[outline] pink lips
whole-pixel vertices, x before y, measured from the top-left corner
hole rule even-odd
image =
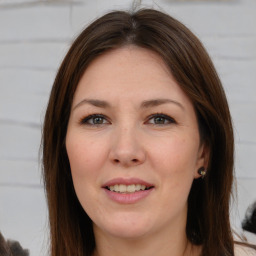
[[[154,188],[153,184],[151,184],[140,179],[136,178],[130,178],[126,179],[122,178],[115,178],[105,183],[102,187],[109,198],[114,201],[121,204],[132,204],[137,202],[143,199],[149,195],[154,189]],[[141,191],[137,191],[133,193],[120,193],[111,191],[106,188],[107,187],[116,185],[117,184],[122,184],[127,185],[138,184],[145,185],[146,187],[150,187],[152,188],[147,190]]]
[[[127,185],[138,184],[145,185],[147,187],[153,187],[154,185],[137,178],[117,178],[113,179],[109,181],[104,184],[103,185],[102,187],[112,186],[116,184],[122,184]]]

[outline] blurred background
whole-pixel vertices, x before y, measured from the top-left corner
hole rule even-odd
[[[39,151],[41,136],[41,129],[50,90],[58,67],[73,39],[91,21],[110,10],[121,9],[130,9],[132,5],[132,0],[9,0],[0,0],[0,230],[6,238],[19,240],[23,247],[28,248],[32,256],[47,256],[48,233],[47,210],[41,176]],[[151,1],[142,1],[142,7],[153,7],[166,12],[178,19],[191,29],[201,40],[209,52],[223,82],[227,95],[234,123],[236,143],[236,171],[238,195],[237,200],[233,201],[231,214],[233,227],[241,234],[241,224],[247,208],[256,198],[256,168],[254,162],[256,158],[256,30],[256,0],[159,0]],[[255,237],[246,232],[250,241],[256,243]]]

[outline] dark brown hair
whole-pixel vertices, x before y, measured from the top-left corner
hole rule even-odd
[[[0,256],[29,256],[29,252],[27,249],[23,249],[18,241],[8,240],[6,241],[0,231]]]
[[[109,50],[122,47],[130,44],[149,49],[160,55],[167,65],[178,83],[193,103],[198,118],[201,140],[209,146],[210,156],[206,179],[194,180],[188,200],[188,211],[186,232],[188,238],[193,244],[202,245],[202,254],[206,256],[234,256],[234,245],[229,217],[229,207],[233,178],[233,149],[234,145],[232,123],[226,98],[220,81],[213,65],[206,51],[198,39],[182,24],[168,15],[152,9],[142,9],[132,13],[121,11],[116,11],[109,13],[98,19],[85,29],[75,40],[60,67],[52,89],[46,114],[43,131],[43,156],[44,178],[49,210],[51,249],[51,256],[90,256],[94,250],[95,244],[91,221],[79,203],[75,193],[72,181],[70,167],[65,146],[65,139],[73,96],[80,78],[92,60]]]

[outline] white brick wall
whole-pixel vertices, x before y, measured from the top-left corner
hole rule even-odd
[[[78,34],[85,25],[100,15],[109,10],[131,7],[131,1],[113,0],[100,0],[96,1],[74,0],[0,0],[0,174],[0,229],[7,237],[19,240],[26,247],[30,249],[32,256],[47,255],[43,245],[47,237],[46,207],[40,175],[38,155],[43,115],[53,80],[57,69],[73,37]],[[256,137],[255,133],[256,121],[256,0],[200,1],[172,1],[160,0],[155,2],[165,11],[182,21],[200,37],[213,59],[225,87],[234,121],[236,138],[236,171],[238,179],[238,212],[234,209],[232,213],[234,225],[238,226],[248,204],[256,199],[256,173],[254,160],[256,156]],[[144,6],[153,6],[152,0],[142,1]]]
[[[2,8],[0,11],[0,21],[1,41],[19,41],[57,39],[67,39],[70,35],[70,9],[69,5],[58,5],[42,4],[38,3],[38,5],[30,6],[22,6],[15,8],[15,4],[12,8]]]
[[[0,62],[0,67],[4,69],[9,68],[15,68],[31,70],[38,69],[55,70],[64,56],[67,48],[67,43],[60,41],[61,42],[48,40],[45,42],[34,42],[28,41],[30,42],[23,41],[3,43],[1,45],[0,53],[1,57]]]

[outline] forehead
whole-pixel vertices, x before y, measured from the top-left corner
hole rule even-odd
[[[95,59],[88,67],[84,73],[78,84],[74,99],[74,103],[81,101],[84,97],[115,100],[135,100],[142,101],[148,98],[160,98],[169,96],[177,100],[189,102],[189,100],[175,80],[168,68],[160,56],[156,53],[147,49],[142,48],[131,45],[109,51]]]

